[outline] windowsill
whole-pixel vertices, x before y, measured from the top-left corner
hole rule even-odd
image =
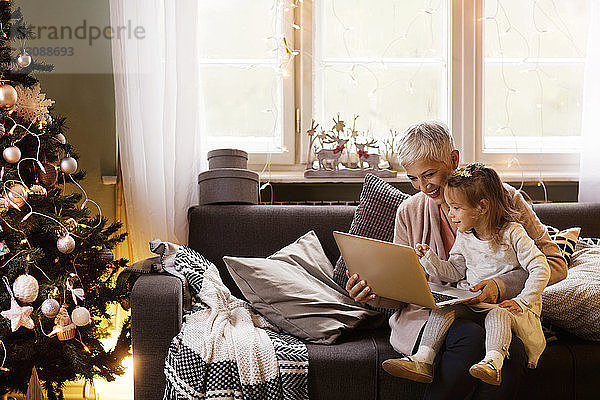
[[[305,184],[310,183],[360,183],[364,181],[363,177],[355,178],[304,178],[303,171],[296,170],[292,171],[266,171],[260,174],[260,182]],[[501,172],[500,176],[503,181],[508,182],[538,183],[541,179],[544,183],[563,182],[578,182],[579,178],[570,173],[565,173],[557,172],[540,174],[540,172]],[[400,183],[409,182],[408,178],[401,172],[394,178],[384,178],[387,182]]]

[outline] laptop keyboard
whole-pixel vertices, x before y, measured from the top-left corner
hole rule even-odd
[[[439,303],[450,300],[456,299],[459,297],[450,295],[434,292],[432,292],[436,304]]]

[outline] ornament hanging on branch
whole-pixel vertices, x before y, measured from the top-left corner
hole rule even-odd
[[[52,298],[48,298],[42,303],[41,308],[42,313],[48,318],[54,318],[58,313],[60,309],[60,305],[58,301]]]
[[[11,205],[15,208],[19,209],[26,203],[28,195],[26,187],[19,183],[15,183],[9,187],[5,192],[5,197],[8,201],[10,205]]]
[[[55,319],[55,326],[53,332],[57,334],[58,339],[62,341],[69,340],[75,337],[76,326],[72,321],[69,316],[66,305],[63,304],[60,309]]]
[[[34,323],[30,316],[33,311],[33,307],[29,306],[21,307],[17,302],[10,288],[8,278],[5,276],[3,276],[4,282],[11,298],[11,307],[9,310],[5,310],[0,313],[3,317],[11,321],[11,330],[14,332],[22,326],[29,329],[34,329]]]
[[[28,274],[18,276],[13,283],[13,291],[15,298],[22,302],[26,303],[30,303],[34,302],[37,298],[39,290],[39,286],[38,282],[35,277]]]
[[[4,149],[3,154],[3,158],[9,163],[10,163],[14,164],[19,162],[21,158],[21,151],[18,147],[13,145],[8,147]]]
[[[58,177],[57,167],[51,164],[47,163],[42,163],[43,169],[39,169],[38,177],[41,184],[47,188],[51,187],[57,183]]]
[[[18,99],[18,95],[17,91],[14,87],[9,84],[4,83],[0,85],[0,108],[5,110],[9,110],[13,108],[17,103]]]
[[[77,161],[72,157],[68,156],[64,158],[63,158],[60,163],[60,168],[63,173],[71,175],[77,171],[78,166]]]
[[[60,252],[64,254],[68,254],[72,252],[75,248],[75,240],[67,233],[57,239],[57,247]]]
[[[4,240],[0,241],[0,256],[3,258],[6,254],[10,253],[10,250]]]
[[[13,111],[17,116],[22,118],[29,122],[33,121],[37,118],[42,115],[48,114],[48,108],[54,104],[54,100],[48,99],[45,98],[46,94],[41,92],[41,88],[39,82],[29,88],[27,88],[21,85],[17,85],[16,88],[18,99],[13,109]]]
[[[83,326],[87,325],[91,322],[91,318],[90,313],[85,307],[80,306],[76,306],[71,315],[71,318],[73,322],[76,326]]]
[[[59,133],[55,135],[55,139],[60,142],[59,143],[63,144],[63,145],[67,143],[66,137],[61,133]]]
[[[32,60],[31,56],[24,50],[23,50],[21,54],[17,57],[17,63],[19,67],[24,68],[28,67],[31,64]]]

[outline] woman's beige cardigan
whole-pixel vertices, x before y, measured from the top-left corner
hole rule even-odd
[[[441,235],[440,208],[427,196],[420,192],[403,202],[398,209],[395,222],[394,242],[414,247],[418,243],[427,243],[434,252],[442,257],[446,254]],[[522,223],[528,234],[546,257],[551,271],[549,286],[565,278],[567,273],[567,264],[558,247],[550,238],[546,228],[520,193],[510,185],[503,184],[513,198],[514,205],[521,213]],[[408,304],[397,311],[389,320],[391,331],[390,343],[396,351],[405,354],[412,354],[418,334],[429,316],[429,310],[418,306]],[[499,300],[510,299],[514,297],[522,290],[527,274],[523,269],[517,269],[495,279],[499,289]],[[430,281],[439,282],[435,277],[429,277]]]

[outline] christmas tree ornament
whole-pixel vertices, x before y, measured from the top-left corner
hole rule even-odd
[[[28,194],[33,195],[37,195],[42,196],[47,194],[47,190],[42,186],[37,184],[33,184],[28,190]]]
[[[7,254],[10,253],[10,250],[7,245],[5,241],[3,240],[1,241],[0,242],[0,256],[2,256],[2,257]]]
[[[28,274],[24,274],[17,277],[13,283],[13,291],[15,298],[22,302],[27,303],[31,303],[35,301],[38,295],[39,287],[38,280],[37,282],[36,278]]]
[[[76,329],[76,325],[72,323],[72,321],[69,316],[66,305],[63,304],[60,309],[55,319],[55,326],[52,333],[56,333],[59,340],[63,341],[72,339],[75,335]]]
[[[11,330],[14,332],[22,326],[23,326],[29,329],[34,329],[34,323],[30,316],[33,311],[33,307],[29,306],[21,307],[17,302],[10,288],[8,279],[5,275],[3,279],[7,289],[11,298],[11,307],[9,310],[5,310],[0,313],[3,317],[11,321]]]
[[[25,51],[23,49],[23,51],[17,58],[17,64],[22,68],[24,68],[28,67],[31,63],[32,59],[30,55]]]
[[[77,162],[74,158],[73,158],[69,156],[64,158],[63,158],[60,163],[60,168],[63,173],[68,174],[72,174],[76,172],[78,167]]]
[[[105,264],[111,263],[114,259],[114,256],[112,251],[108,248],[102,248],[104,249],[100,250],[98,256],[100,261]]]
[[[10,204],[14,207],[18,209],[26,203],[28,195],[26,187],[19,183],[14,183],[16,184],[11,185],[6,192],[6,198]]]
[[[3,158],[8,162],[13,164],[18,162],[21,158],[21,151],[18,147],[13,145],[8,147],[4,149],[3,154]]]
[[[41,386],[38,376],[37,371],[35,367],[33,367],[29,381],[26,395],[25,400],[45,400],[45,398]]]
[[[18,100],[12,110],[16,116],[24,119],[29,122],[33,121],[41,115],[48,113],[48,108],[54,104],[53,100],[45,98],[45,94],[41,92],[41,88],[38,81],[36,84],[28,88],[21,85],[17,85],[16,88]]]
[[[52,298],[48,298],[42,303],[41,308],[42,313],[48,318],[54,318],[58,313],[60,309],[60,305],[58,301]]]
[[[76,326],[84,326],[90,323],[91,321],[91,317],[89,312],[85,307],[77,306],[73,311],[71,315],[71,319]]]
[[[3,110],[8,110],[12,108],[17,104],[18,96],[16,89],[12,86],[8,84],[0,84],[0,108],[5,109]]]
[[[47,163],[42,163],[43,169],[39,169],[38,178],[40,183],[47,188],[51,187],[57,183],[58,175],[57,168],[55,165]]]
[[[66,138],[62,133],[59,133],[55,135],[56,140],[57,140],[63,145],[67,143]]]
[[[75,248],[75,240],[68,234],[66,234],[62,236],[57,240],[57,247],[60,252],[64,254],[68,254],[72,252]]]

